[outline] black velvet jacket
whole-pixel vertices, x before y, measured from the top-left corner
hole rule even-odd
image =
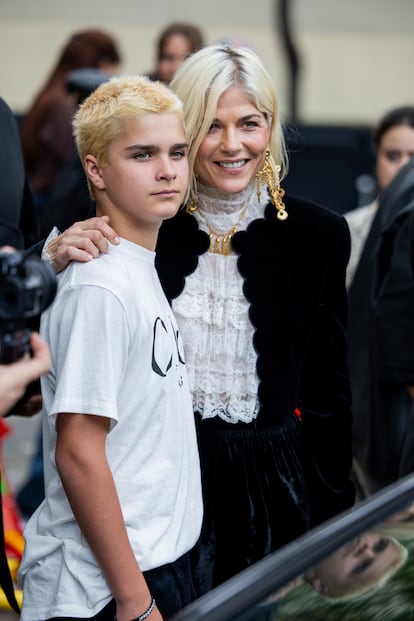
[[[254,345],[257,355],[260,409],[257,420],[250,424],[259,427],[277,426],[299,408],[302,422],[305,460],[309,477],[310,489],[314,491],[313,522],[318,523],[354,503],[354,491],[350,479],[352,457],[351,438],[351,400],[345,335],[347,312],[345,273],[350,251],[349,231],[345,219],[333,212],[297,198],[285,197],[288,219],[282,222],[277,219],[275,207],[268,203],[264,218],[251,222],[246,231],[237,232],[232,239],[233,250],[238,254],[238,268],[244,280],[243,291],[250,304],[249,315],[254,328]],[[208,250],[209,242],[207,234],[199,229],[197,221],[190,215],[181,210],[173,219],[164,222],[160,231],[156,252],[156,266],[165,292],[170,301],[181,293],[185,285],[185,278],[196,269],[199,255]]]

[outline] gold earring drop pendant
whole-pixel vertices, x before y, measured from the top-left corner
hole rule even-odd
[[[261,187],[262,175],[261,171],[258,171],[255,176],[256,177],[257,193],[257,199],[260,204],[261,198]]]
[[[274,200],[273,202],[277,210],[277,217],[280,221],[284,221],[288,218],[288,214],[284,205],[283,198],[285,194],[285,190],[278,184],[275,190]],[[280,169],[280,166],[277,167]]]
[[[197,204],[197,200],[193,198],[188,202],[188,203],[186,207],[186,212],[190,214],[192,214],[196,211],[198,206]]]
[[[287,219],[288,215],[285,209],[283,198],[285,191],[280,185],[279,178],[279,173],[281,169],[280,165],[276,165],[277,179],[275,177],[270,161],[270,153],[268,149],[266,152],[265,159],[262,169],[256,173],[256,177],[258,190],[258,199],[260,202],[260,187],[262,178],[267,185],[271,200],[277,211],[277,217],[281,222]]]

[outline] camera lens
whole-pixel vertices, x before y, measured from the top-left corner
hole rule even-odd
[[[51,303],[55,296],[57,288],[56,276],[51,266],[35,255],[27,255],[23,252],[17,251],[13,253],[0,252],[0,364],[8,363],[18,359],[30,349],[30,335],[33,329],[38,329],[41,314]]]
[[[0,307],[0,319],[7,320],[17,317],[21,317],[24,315],[25,305],[25,294],[20,285],[20,280],[10,275],[1,286]]]
[[[39,314],[51,304],[56,294],[57,287],[56,276],[51,266],[47,263],[40,260],[36,257],[28,255],[25,260],[26,278],[26,303],[25,316],[33,316]]]

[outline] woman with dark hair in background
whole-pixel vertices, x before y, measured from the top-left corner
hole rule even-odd
[[[172,79],[175,73],[178,68],[188,55],[204,46],[204,38],[200,30],[197,26],[187,23],[177,22],[169,25],[160,33],[156,46],[157,55],[155,71],[148,76],[153,80],[158,80],[168,84]]]
[[[99,69],[110,74],[117,72],[121,62],[121,55],[116,42],[110,35],[100,30],[93,29],[78,32],[72,35],[63,48],[51,73],[22,120],[21,137],[24,160],[29,181],[37,207],[41,209],[46,204],[48,196],[56,181],[59,174],[73,153],[74,147],[71,126],[71,120],[77,108],[77,97],[67,92],[66,78],[69,71],[86,67]]]
[[[402,106],[388,111],[380,120],[374,131],[373,140],[375,155],[375,172],[378,194],[384,190],[399,171],[414,155],[414,106]],[[368,233],[378,207],[378,196],[371,204],[365,205],[349,211],[344,214],[350,228],[351,236],[351,254],[347,269],[347,285],[350,286]]]

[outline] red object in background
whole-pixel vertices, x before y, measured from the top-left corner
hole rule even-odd
[[[3,457],[4,440],[8,435],[12,433],[12,427],[0,417],[0,449],[1,495],[3,518],[4,535],[6,555],[8,559],[16,559],[20,562],[22,556],[24,544],[22,520],[16,500],[8,480]]]

